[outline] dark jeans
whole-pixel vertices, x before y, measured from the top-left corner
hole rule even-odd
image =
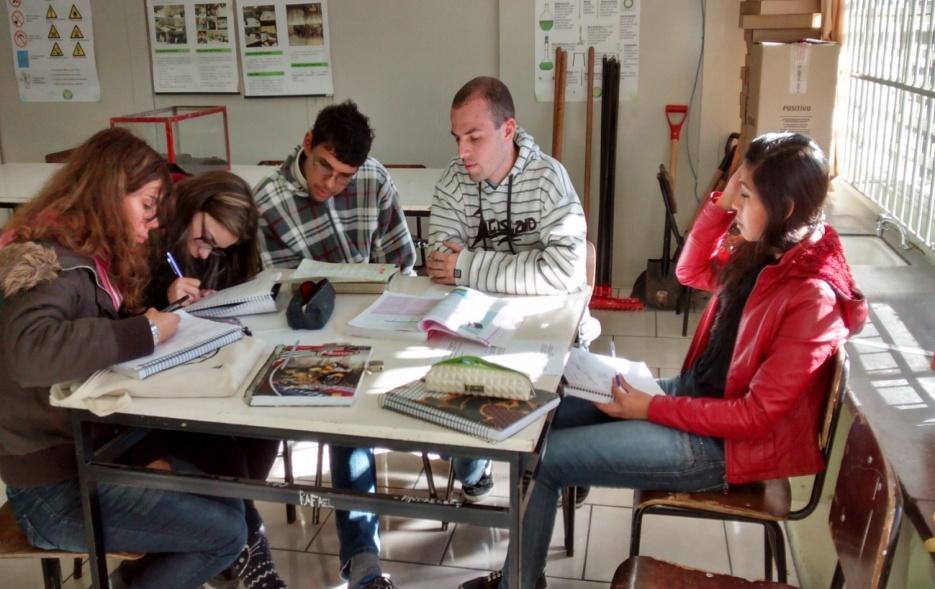
[[[567,396],[559,406],[523,520],[522,569],[522,588],[533,589],[545,565],[556,514],[556,504],[562,488],[570,486],[597,486],[685,491],[707,490],[722,487],[725,473],[723,445],[719,439],[691,434],[642,420],[619,420],[608,417],[591,402]],[[692,390],[679,389],[678,378],[658,381],[668,395],[692,394]],[[499,587],[507,589],[509,576],[505,574]],[[506,574],[511,566],[508,558],[503,570]]]
[[[247,533],[242,500],[210,497],[184,493],[103,484],[98,486],[105,545],[108,551],[142,552],[147,554],[147,566],[133,581],[133,589],[196,589],[230,565],[245,546]],[[39,548],[84,552],[88,550],[78,484],[75,479],[60,483],[28,488],[7,488],[7,495],[17,519],[29,542]]]

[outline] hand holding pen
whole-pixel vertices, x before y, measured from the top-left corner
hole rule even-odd
[[[608,416],[618,419],[647,419],[649,406],[652,396],[633,387],[618,372],[614,378],[611,385],[612,401],[605,403],[595,403],[597,408]],[[616,358],[615,347],[612,341],[610,347],[611,356]]]
[[[201,282],[198,278],[188,278],[184,277],[179,266],[171,252],[166,252],[166,259],[173,272],[177,277],[168,288],[167,293],[167,299],[172,302],[170,307],[177,305],[182,306],[193,303],[201,299],[204,295],[200,288]]]

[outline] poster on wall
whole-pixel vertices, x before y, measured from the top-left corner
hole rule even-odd
[[[603,56],[616,57],[620,63],[620,99],[634,98],[638,90],[640,23],[640,0],[535,0],[534,18],[535,36],[534,68],[535,72],[535,94],[538,102],[550,102],[554,100],[555,66],[555,51],[558,46],[567,51],[566,101],[584,101],[588,96],[595,98],[600,96],[602,81],[601,61]],[[593,88],[587,88],[587,56],[589,47],[595,47],[595,75]]]
[[[154,93],[238,93],[238,74],[234,40],[233,1],[207,3],[202,0],[147,0],[146,7]]]
[[[12,54],[20,99],[25,102],[92,102],[101,100],[101,93],[94,51],[92,18],[90,0],[5,0],[11,34]]]
[[[236,7],[244,91],[245,96],[333,95],[333,84],[330,55],[330,35],[326,0],[266,0],[262,1],[238,0]]]

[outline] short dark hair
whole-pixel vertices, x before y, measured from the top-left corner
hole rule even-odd
[[[497,78],[485,76],[480,76],[474,78],[465,84],[456,94],[452,103],[452,109],[458,108],[474,97],[481,97],[487,101],[490,114],[494,124],[498,127],[509,118],[515,118],[515,110],[513,98],[507,86]]]
[[[369,127],[369,119],[360,112],[356,104],[351,99],[341,103],[328,106],[320,111],[311,130],[312,135],[311,148],[323,143],[330,147],[339,161],[349,166],[358,167],[365,162],[369,153],[374,136],[373,130]]]

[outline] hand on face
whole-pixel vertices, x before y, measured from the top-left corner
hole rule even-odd
[[[622,386],[618,387],[613,381],[611,387],[614,400],[607,403],[595,403],[596,407],[607,415],[617,419],[646,419],[648,415],[648,409],[652,396],[633,387],[622,376],[618,375]]]
[[[457,243],[446,241],[442,245],[451,250],[451,253],[435,250],[431,251],[426,262],[426,270],[429,277],[436,283],[453,285],[456,283],[455,274],[456,265],[459,254],[463,250],[463,246]]]
[[[728,181],[717,203],[720,208],[726,211],[732,211],[735,203],[740,197],[741,188],[740,181],[740,168],[738,168]]]

